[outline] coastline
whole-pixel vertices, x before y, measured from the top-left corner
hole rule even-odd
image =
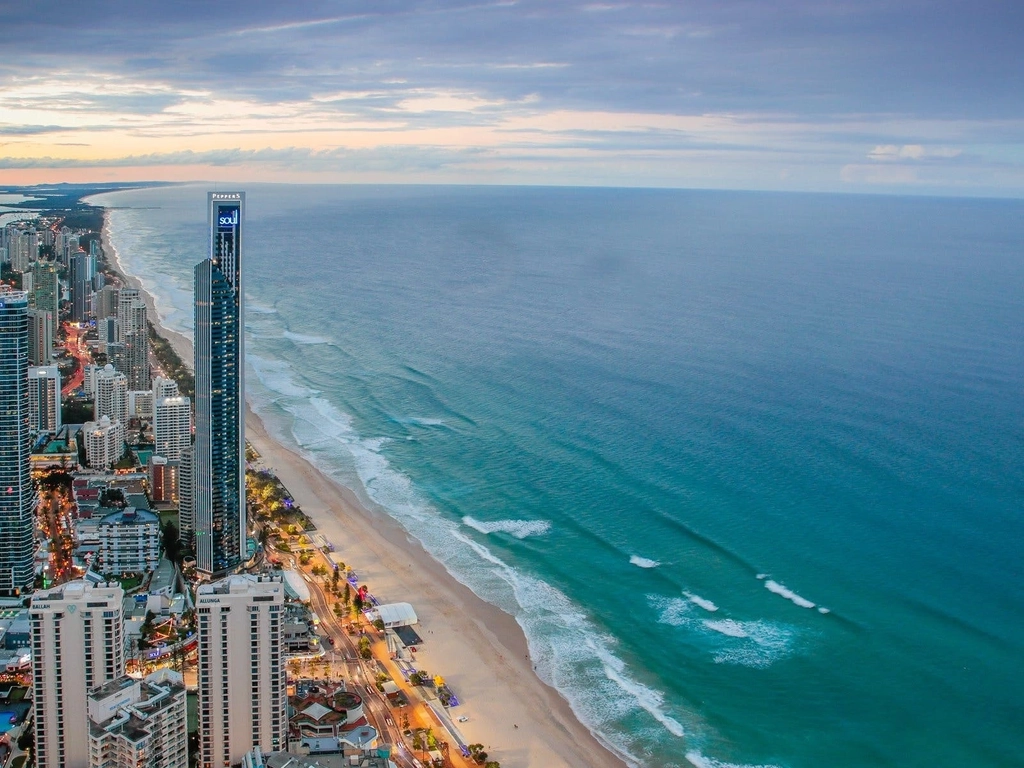
[[[527,639],[514,617],[483,600],[458,581],[392,518],[365,508],[353,491],[328,477],[298,453],[274,440],[259,417],[246,405],[246,437],[272,468],[319,530],[375,594],[388,601],[410,601],[420,618],[419,630],[425,641],[418,655],[419,666],[445,677],[458,693],[469,721],[459,725],[468,741],[481,743],[507,768],[525,766],[620,768],[627,764],[580,721],[560,693],[537,678],[528,659]],[[192,367],[194,359],[190,339],[161,325],[154,300],[138,279],[124,270],[109,237],[109,218],[106,210],[101,237],[109,268],[120,275],[125,284],[142,291],[155,330],[170,342],[186,364]]]

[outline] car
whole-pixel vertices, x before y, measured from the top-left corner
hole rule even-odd
[[[458,722],[463,723],[467,722],[468,721],[468,717],[464,715],[457,718]]]
[[[326,639],[329,645],[333,647],[334,645],[335,647],[335,640],[333,637],[329,636]]]

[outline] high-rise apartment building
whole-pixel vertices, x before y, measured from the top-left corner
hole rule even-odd
[[[163,397],[155,400],[153,422],[155,446],[154,453],[167,459],[180,459],[182,451],[190,446],[192,441],[191,399],[181,395],[173,397]]]
[[[54,316],[51,312],[40,309],[28,309],[29,327],[29,363],[38,366],[47,366],[53,362],[54,335]]]
[[[102,416],[98,421],[84,423],[81,432],[81,439],[85,441],[86,459],[90,467],[100,469],[108,469],[118,462],[124,454],[125,442],[125,430],[124,423],[119,420],[112,420],[107,416]]]
[[[95,313],[97,320],[113,316],[116,317],[118,312],[119,295],[119,291],[116,286],[107,284],[103,286],[101,290],[97,292],[96,300]]]
[[[29,610],[33,664],[33,698],[35,733],[35,765],[39,768],[88,768],[90,764],[90,726],[87,712],[88,692],[124,675],[125,657],[122,608],[124,593],[119,585],[96,584],[86,581],[74,581],[33,594]]]
[[[193,444],[181,450],[178,472],[178,497],[180,542],[187,547],[193,547],[195,535],[195,478],[194,465],[195,445]]]
[[[30,366],[28,370],[30,430],[34,432],[43,432],[56,433],[61,428],[61,382],[58,366]]]
[[[108,364],[95,373],[94,384],[94,419],[97,421],[106,416],[112,421],[120,421],[123,425],[128,423],[128,380],[124,374],[116,370],[112,364]]]
[[[148,357],[148,329],[146,305],[139,290],[130,288],[121,288],[118,295],[118,341],[124,344],[124,363],[121,369],[128,377],[129,389],[136,390],[149,389],[151,385]]]
[[[93,286],[93,280],[95,273],[95,258],[80,250],[72,256],[70,264],[70,283],[72,307],[71,319],[75,322],[86,322],[91,314]]]
[[[198,587],[196,598],[198,621],[198,703],[201,768],[222,768],[240,763],[243,756],[255,746],[267,751],[285,749],[287,738],[287,701],[282,629],[283,620],[284,586],[280,577],[240,574]]]
[[[141,680],[123,676],[93,690],[88,699],[90,768],[185,768],[188,764],[186,690],[181,674],[162,668]]]
[[[244,193],[209,193],[210,256],[195,267],[195,317],[196,437],[194,447],[194,539],[198,570],[210,574],[223,574],[237,568],[244,559],[246,546],[244,401],[244,296],[242,276]]]
[[[33,556],[33,515],[36,498],[30,472],[30,454],[31,444],[28,370],[28,297],[24,291],[15,291],[0,285],[0,490],[0,563],[0,595],[18,595],[32,588],[34,579]]]
[[[51,312],[55,323],[59,317],[60,289],[57,267],[53,261],[45,260],[39,260],[32,265],[32,293],[30,297],[31,306],[35,309]]]

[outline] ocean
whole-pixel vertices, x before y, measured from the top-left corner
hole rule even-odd
[[[584,723],[634,765],[711,767],[1012,766],[1024,755],[1024,397],[1024,203],[1017,201],[667,190],[476,187],[247,185],[247,398],[275,436],[406,527],[457,579],[519,619],[541,676],[561,691]],[[154,295],[163,324],[191,335],[192,268],[206,253],[205,187],[183,186],[101,195],[92,201],[110,207],[111,236],[123,264]]]

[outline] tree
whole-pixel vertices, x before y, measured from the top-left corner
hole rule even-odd
[[[359,651],[360,657],[367,660],[372,658],[371,645],[369,638],[364,636],[359,639]]]
[[[345,605],[349,605],[352,598],[350,585],[346,581],[344,592],[342,598]]]
[[[172,562],[180,564],[182,557],[182,549],[180,539],[179,529],[172,521],[168,520],[162,527],[162,543],[167,559]]]

